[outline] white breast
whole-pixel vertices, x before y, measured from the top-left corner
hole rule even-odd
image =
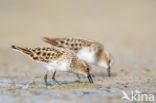
[[[108,68],[108,64],[104,61],[100,61],[98,64],[98,66],[99,66],[103,67]]]
[[[49,66],[49,70],[53,69],[57,71],[68,71],[69,69],[69,65],[68,61],[51,61],[49,64],[50,68]]]
[[[44,67],[45,65],[46,69],[47,67],[49,71],[69,71],[70,67],[70,62],[66,60],[59,61],[57,60],[52,60],[54,61],[50,61],[49,63],[42,63]]]
[[[94,64],[95,62],[95,53],[94,49],[92,49],[89,47],[85,47],[83,48],[77,53],[77,57],[80,59],[87,61],[86,62]]]

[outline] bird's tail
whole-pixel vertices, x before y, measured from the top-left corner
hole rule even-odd
[[[52,45],[57,46],[58,46],[58,41],[57,43],[56,39],[51,39],[47,37],[43,37],[43,41]]]
[[[24,48],[13,45],[10,47],[15,50],[19,51],[25,54],[31,55],[32,53],[32,51],[30,49],[26,48]]]

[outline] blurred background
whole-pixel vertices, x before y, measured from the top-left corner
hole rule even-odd
[[[156,73],[155,66],[156,68],[156,46],[155,48],[156,40],[156,0],[0,0],[0,67],[1,65],[0,74],[0,78],[35,78],[36,74],[42,77],[44,69],[37,64],[33,63],[27,58],[19,54],[12,51],[10,47],[13,44],[25,47],[30,47],[49,46],[41,41],[42,37],[83,37],[93,39],[99,41],[104,45],[106,49],[112,53],[114,61],[112,72],[117,75],[113,77],[116,79],[114,80],[119,82],[123,75],[127,76],[128,74],[127,80],[131,78],[133,83],[136,81],[134,87],[139,84],[143,80],[149,81],[149,76],[154,76]],[[142,86],[148,88],[152,88],[152,92],[156,90],[156,84],[155,79],[152,79],[152,84]],[[110,84],[106,84],[110,86],[114,79],[109,79]],[[143,69],[145,69],[144,76],[141,75]],[[134,74],[135,76],[141,76],[134,78]],[[123,70],[125,74],[122,75]],[[143,85],[147,83],[145,81]],[[6,96],[7,99],[7,95],[2,95]]]

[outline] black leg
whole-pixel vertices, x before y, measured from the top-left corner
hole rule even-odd
[[[55,70],[52,77],[52,80],[55,80],[55,76],[56,72]]]
[[[87,76],[90,83],[94,83],[92,78],[91,75],[89,75]]]
[[[111,77],[111,73],[110,68],[109,66],[107,69],[108,76]]]
[[[54,71],[52,78],[52,79],[56,84],[60,85],[58,81],[55,79],[56,71]]]
[[[46,87],[48,86],[47,79],[47,72],[44,76],[44,80]]]
[[[81,79],[79,74],[76,74],[76,77],[80,80]]]

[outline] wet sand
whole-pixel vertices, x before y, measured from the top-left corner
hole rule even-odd
[[[37,64],[28,60],[30,59],[17,53],[12,52],[15,57],[16,58],[12,58],[11,62],[1,62],[0,88],[0,101],[4,103],[12,102],[17,103],[17,102],[26,103],[38,102],[40,103],[44,102],[48,103],[53,102],[66,102],[70,103],[75,101],[79,103],[84,102],[96,103],[97,102],[121,102],[121,97],[123,96],[122,91],[130,92],[132,90],[138,90],[144,93],[153,94],[155,95],[156,85],[155,74],[156,76],[155,68],[155,64],[148,61],[148,65],[141,63],[141,64],[132,62],[122,63],[124,62],[120,61],[112,66],[112,78],[107,77],[106,70],[102,68],[94,67],[93,68],[92,72],[94,76],[94,84],[89,84],[87,78],[81,77],[81,80],[78,80],[74,74],[68,73],[58,73],[56,77],[61,84],[62,85],[56,85],[51,79],[51,73],[48,80],[49,84],[48,88],[46,88],[43,80],[43,76],[46,70],[39,65],[35,65]],[[135,60],[137,62],[140,60]]]
[[[17,0],[13,2],[6,0],[4,1],[0,1],[0,64],[0,103],[44,103],[42,102],[49,103],[53,102],[58,103],[71,103],[75,102],[80,103],[100,103],[129,102],[127,101],[121,101],[122,95],[123,97],[122,91],[126,91],[128,93],[133,90],[138,90],[143,93],[152,94],[156,96],[156,50],[155,46],[156,42],[156,16],[155,12],[156,8],[156,3],[154,0],[144,1],[124,1],[120,0],[120,2],[110,1],[88,1],[88,0],[76,2],[70,1],[69,2],[61,1],[63,2],[55,1],[44,2],[40,0],[38,2],[28,1],[21,1]],[[104,44],[105,48],[112,53],[113,57],[112,72],[112,78],[107,77],[106,69],[94,66],[92,66],[92,73],[94,76],[94,84],[89,84],[87,78],[82,77],[79,81],[73,73],[64,73],[60,72],[56,75],[56,79],[63,85],[56,85],[51,79],[51,73],[48,78],[49,86],[47,89],[44,84],[43,77],[46,69],[39,64],[32,61],[26,56],[11,50],[11,44],[27,47],[32,47],[49,46],[40,39],[45,36],[50,37],[84,37],[94,39]]]

